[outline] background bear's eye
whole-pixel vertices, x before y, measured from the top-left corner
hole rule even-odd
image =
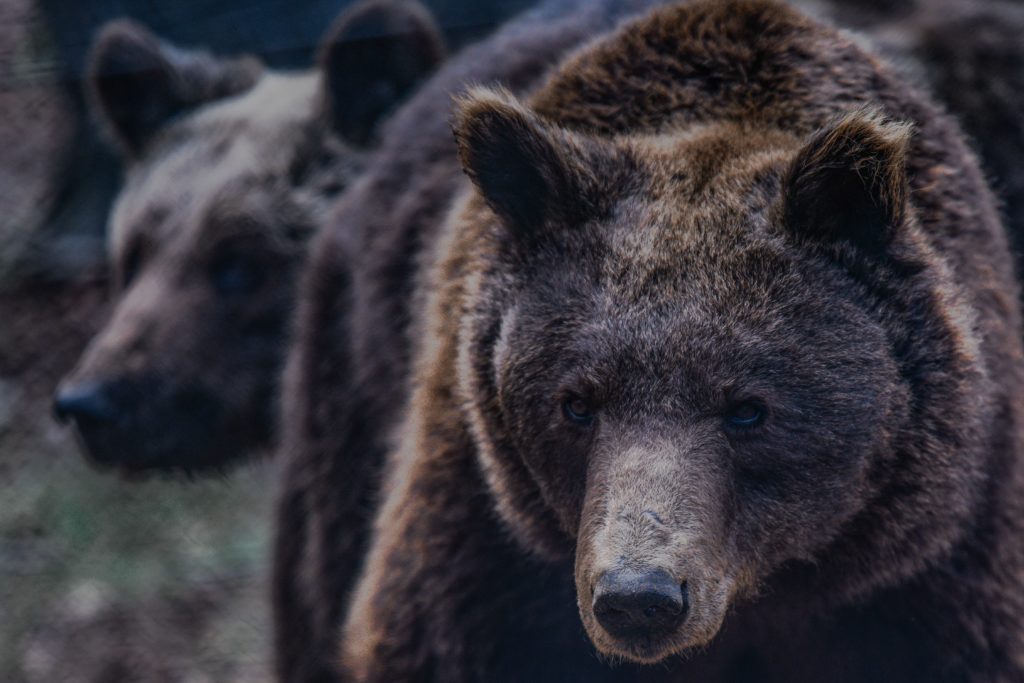
[[[568,397],[563,401],[562,408],[564,416],[572,422],[582,426],[588,426],[593,422],[594,418],[593,408],[583,399],[578,397]]]
[[[238,252],[221,254],[213,263],[210,274],[214,286],[220,294],[228,296],[246,295],[255,291],[261,285],[263,278],[262,270],[252,257]]]
[[[734,430],[747,430],[758,426],[763,423],[766,413],[764,407],[755,401],[744,401],[733,406],[728,410],[725,416],[725,422],[727,427]]]
[[[127,289],[135,279],[141,267],[143,259],[143,246],[141,242],[136,239],[127,250],[122,260],[120,272],[120,283],[122,289]]]

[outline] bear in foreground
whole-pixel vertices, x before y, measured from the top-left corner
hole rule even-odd
[[[575,55],[524,105],[504,91],[479,90],[461,102],[455,126],[462,162],[474,185],[455,207],[434,250],[414,364],[413,397],[392,460],[374,539],[344,630],[344,664],[354,681],[501,680],[1006,681],[1024,678],[1024,464],[1020,456],[1021,331],[1017,282],[992,196],[955,123],[848,38],[776,3],[754,0],[702,1],[655,13]]]
[[[121,19],[104,27],[93,46],[89,84],[94,109],[126,159],[126,179],[110,218],[109,239],[117,296],[113,314],[58,390],[54,405],[57,415],[73,422],[91,460],[126,471],[157,469],[193,471],[224,466],[268,447],[275,434],[278,383],[297,277],[305,261],[306,243],[320,226],[337,195],[359,175],[377,142],[376,126],[443,58],[444,46],[429,14],[416,2],[365,0],[342,13],[323,39],[318,68],[298,73],[265,71],[255,58],[220,58],[167,45],[135,23]]]

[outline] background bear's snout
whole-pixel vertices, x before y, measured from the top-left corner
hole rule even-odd
[[[603,573],[598,579],[594,587],[593,606],[594,614],[603,629],[615,638],[655,637],[669,634],[683,624],[688,611],[688,597],[686,587],[662,569],[651,569],[639,571],[628,569],[618,569]]]
[[[98,382],[87,382],[63,386],[59,389],[55,396],[53,406],[54,415],[61,422],[73,421],[79,423],[87,421],[99,423],[108,423],[116,421],[118,413],[116,405],[111,399],[105,384]]]

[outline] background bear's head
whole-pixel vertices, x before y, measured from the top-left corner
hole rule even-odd
[[[459,333],[459,385],[485,473],[501,514],[522,543],[545,555],[574,555],[580,615],[593,642],[605,654],[649,663],[710,641],[731,607],[784,576],[814,576],[805,586],[814,599],[842,601],[913,573],[946,548],[976,489],[978,461],[960,451],[985,412],[974,330],[941,262],[920,239],[904,164],[912,129],[865,110],[849,113],[814,133],[792,134],[747,121],[695,124],[683,132],[606,138],[567,131],[500,93],[484,91],[462,102],[456,127],[464,166],[477,188],[454,227],[467,302]]]
[[[118,295],[113,315],[60,387],[55,404],[57,414],[73,421],[91,458],[125,469],[178,468],[190,470],[222,465],[266,444],[273,433],[277,381],[295,286],[309,236],[318,227],[334,197],[355,178],[375,141],[375,125],[439,63],[444,51],[430,16],[415,3],[368,0],[344,12],[323,40],[318,70],[301,74],[266,73],[255,59],[223,59],[166,45],[134,23],[120,20],[105,27],[94,44],[89,86],[95,111],[125,156],[127,176],[110,218],[109,241]]]

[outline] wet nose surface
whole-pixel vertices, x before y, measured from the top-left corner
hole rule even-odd
[[[61,421],[74,420],[82,420],[101,423],[112,422],[117,418],[116,406],[103,385],[99,383],[88,383],[61,388],[55,397],[53,408],[56,418]]]
[[[607,572],[600,576],[595,586],[593,601],[593,612],[602,628],[614,637],[624,638],[654,636],[671,632],[680,626],[685,619],[688,607],[686,588],[665,571],[659,569],[640,571],[622,569]]]
[[[56,418],[70,424],[83,453],[91,463],[133,472],[149,469],[183,469],[191,471],[210,466],[216,466],[245,454],[255,439],[266,439],[268,420],[225,420],[218,397],[203,387],[191,384],[179,385],[148,375],[133,377],[115,377],[100,381],[69,382],[60,388],[54,398],[53,408]]]

